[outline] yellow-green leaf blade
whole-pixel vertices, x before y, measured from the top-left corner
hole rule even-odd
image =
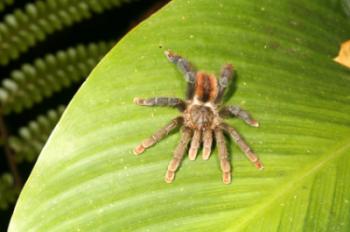
[[[349,71],[332,61],[339,44],[349,35],[349,23],[332,1],[259,1],[203,0],[193,1],[175,0],[146,21],[122,40],[100,63],[74,98],[44,149],[21,195],[11,222],[10,231],[208,231],[333,231],[349,231],[349,185],[346,184],[350,174],[349,140],[350,122],[349,88],[350,84]],[[229,120],[259,155],[266,167],[264,171],[257,171],[249,163],[233,142],[229,142],[234,170],[233,184],[227,186],[221,183],[221,175],[216,150],[209,161],[185,159],[173,184],[169,185],[163,181],[166,168],[179,137],[176,132],[137,158],[132,153],[134,146],[179,113],[172,109],[140,107],[132,104],[133,97],[170,96],[183,97],[186,84],[174,66],[167,61],[163,55],[164,49],[171,49],[188,58],[199,69],[217,73],[223,63],[229,62],[234,64],[237,76],[234,85],[235,90],[227,99],[226,104],[240,104],[262,123],[260,128],[251,128],[238,120]]]

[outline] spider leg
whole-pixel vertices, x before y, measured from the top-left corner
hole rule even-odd
[[[178,68],[183,74],[186,82],[188,83],[187,92],[186,97],[187,95],[187,99],[191,99],[193,97],[195,88],[196,72],[191,65],[189,61],[188,61],[182,57],[170,51],[165,51],[164,53],[169,61],[177,65]]]
[[[198,150],[200,145],[201,139],[201,130],[195,130],[192,138],[191,145],[189,151],[189,159],[191,160],[195,160],[197,155]]]
[[[217,103],[221,101],[225,91],[229,83],[229,82],[233,77],[233,68],[232,64],[227,64],[225,65],[224,65],[221,71],[220,77],[218,83],[218,93],[215,102]]]
[[[231,105],[233,106],[228,106],[221,109],[219,113],[221,117],[230,117],[234,116],[239,118],[249,125],[255,127],[259,127],[259,123],[250,116],[249,113],[238,106],[237,106]]]
[[[250,161],[251,163],[255,165],[257,169],[263,169],[264,167],[263,165],[257,156],[251,149],[249,146],[243,139],[236,130],[232,127],[225,123],[221,123],[223,124],[220,124],[220,127],[230,135],[240,148],[245,154]]]
[[[135,104],[145,106],[166,106],[175,107],[179,109],[182,113],[184,111],[186,107],[186,103],[181,99],[180,98],[168,97],[156,97],[145,99],[140,98],[136,97],[133,101]]]
[[[135,155],[138,155],[142,153],[148,148],[155,144],[162,139],[168,135],[170,131],[171,131],[183,123],[183,119],[180,115],[180,117],[177,117],[171,120],[171,122],[167,124],[167,125],[160,129],[156,132],[150,137],[146,139],[140,144],[136,147],[135,147],[134,151],[133,151]]]
[[[212,130],[208,129],[203,132],[203,149],[202,156],[203,160],[208,160],[211,153],[212,141]]]
[[[218,151],[222,173],[222,177],[223,183],[228,184],[231,182],[231,167],[229,159],[229,157],[227,149],[225,142],[225,140],[222,129],[220,128],[216,128],[214,132],[215,134],[216,142],[218,147]]]
[[[181,138],[179,143],[173,154],[173,158],[170,162],[168,166],[167,171],[165,176],[165,180],[167,183],[171,183],[174,179],[175,177],[175,173],[179,166],[182,160],[185,153],[185,151],[189,142],[191,139],[192,134],[192,130],[188,128],[184,128],[182,132]]]

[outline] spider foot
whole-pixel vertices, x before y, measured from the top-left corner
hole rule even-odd
[[[213,138],[212,137],[212,131],[210,130],[205,130],[203,134],[203,144],[202,159],[204,160],[208,160],[210,156],[211,152],[212,142]]]
[[[195,130],[193,135],[191,145],[189,151],[189,159],[191,160],[195,160],[197,155],[198,150],[200,146],[202,134],[203,133],[199,130]]]
[[[133,99],[133,103],[138,105],[142,105],[143,99],[139,98],[140,97],[136,97]]]
[[[209,148],[203,148],[202,159],[204,160],[208,160],[210,156],[211,152],[211,149]]]
[[[134,154],[137,155],[138,155],[144,152],[146,148],[141,144],[136,147],[135,148],[133,151]]]
[[[222,180],[224,184],[230,184],[231,182],[231,173],[229,172],[223,172],[222,176]]]
[[[179,58],[175,53],[169,50],[168,50],[164,51],[164,53],[165,55],[169,61],[173,62],[178,58]]]
[[[260,126],[259,122],[253,119],[252,119],[248,121],[247,120],[247,124],[254,127],[259,127]]]
[[[195,160],[197,155],[198,148],[190,148],[189,153],[189,160]]]
[[[264,169],[264,165],[262,164],[260,160],[258,160],[254,162],[255,167],[260,170],[263,170]]]
[[[175,172],[171,171],[168,170],[165,176],[165,182],[168,183],[172,183],[175,177]]]

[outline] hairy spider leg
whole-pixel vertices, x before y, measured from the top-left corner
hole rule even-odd
[[[233,116],[237,117],[241,119],[246,123],[251,126],[255,127],[259,127],[259,123],[251,117],[249,113],[241,108],[242,107],[231,105],[233,106],[227,106],[221,109],[219,113],[220,116],[223,117],[233,117]]]
[[[192,66],[189,61],[188,61],[184,58],[170,51],[165,51],[164,53],[169,61],[177,65],[178,69],[183,73],[185,80],[188,84],[187,88],[186,99],[191,99],[193,96],[195,89],[196,72]]]
[[[156,132],[150,137],[146,139],[134,149],[134,154],[137,155],[141,154],[142,153],[148,148],[160,141],[162,139],[166,137],[170,132],[171,131],[177,127],[183,124],[183,118],[180,116],[171,120],[171,122],[167,124],[167,125],[160,129]]]
[[[229,156],[225,142],[225,140],[222,129],[220,128],[216,128],[214,133],[215,133],[216,142],[218,147],[218,152],[220,163],[221,168],[222,172],[222,177],[223,183],[228,184],[231,182],[231,167],[229,159]]]
[[[173,97],[156,97],[145,99],[140,98],[136,97],[135,99],[134,97],[134,103],[138,105],[147,106],[164,106],[175,107],[179,109],[182,113],[185,110],[186,106],[186,104],[182,99]]]
[[[186,148],[190,141],[192,136],[192,130],[188,128],[184,127],[182,131],[182,133],[180,141],[173,154],[173,158],[170,162],[168,166],[167,171],[165,176],[165,180],[167,183],[171,183],[174,179],[175,177],[175,173],[181,163],[182,160],[185,153]]]
[[[213,140],[212,135],[212,130],[210,129],[205,129],[203,133],[203,144],[202,159],[204,160],[208,160],[211,153],[212,141]]]
[[[234,71],[233,73],[233,68],[232,64],[225,64],[222,68],[218,83],[218,93],[216,98],[215,103],[219,103],[222,99],[226,88],[228,87],[230,81],[233,77]]]
[[[236,130],[232,127],[225,123],[221,123],[220,126],[223,130],[227,132],[233,139],[244,153],[250,161],[251,163],[255,165],[257,169],[263,169],[264,167],[263,165],[257,156],[251,149],[249,146],[243,139]]]
[[[201,130],[195,130],[192,138],[191,145],[189,151],[189,159],[191,160],[195,160],[197,155],[198,150],[200,145],[201,139]]]

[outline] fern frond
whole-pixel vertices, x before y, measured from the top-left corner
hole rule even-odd
[[[11,14],[6,15],[3,22],[0,25],[0,64],[5,65],[12,59],[18,58],[20,54],[26,51],[30,47],[34,46],[39,41],[44,40],[47,35],[83,20],[91,17],[93,13],[100,13],[115,6],[118,6],[125,2],[128,2],[132,0],[87,0],[73,1],[51,0],[42,1],[40,0],[34,3],[30,3],[26,5],[24,10],[16,10]]]
[[[42,99],[50,96],[64,87],[68,87],[73,83],[81,80],[87,76],[88,74],[104,54],[109,50],[113,43],[99,42],[101,43],[92,43],[88,45],[79,45],[64,51],[60,51],[53,55],[47,55],[46,57],[35,60],[33,64],[24,64],[21,69],[13,71],[10,78],[6,78],[4,79],[0,88],[0,102],[3,112],[7,114],[14,111],[19,112],[25,108],[29,108],[35,103],[42,101]]]
[[[65,108],[64,106],[60,106],[54,110],[49,110],[46,115],[42,115],[38,116],[35,120],[31,121],[25,126],[19,129],[17,136],[11,136],[9,139],[9,147],[13,150],[15,154],[16,162],[28,161],[30,162],[36,159],[41,150],[43,146],[47,140],[51,132],[57,123],[63,112]]]
[[[0,209],[2,209],[3,210],[8,208],[8,206],[16,201],[18,195],[18,191],[14,186],[14,179],[12,175],[8,173],[3,173],[0,177]]]
[[[0,12],[4,10],[7,5],[9,5],[13,4],[14,1],[12,0],[0,0]]]

